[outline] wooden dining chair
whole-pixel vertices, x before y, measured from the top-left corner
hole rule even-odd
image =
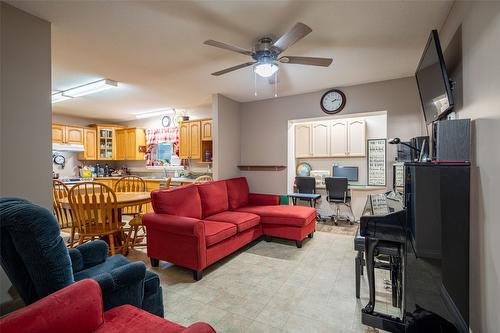
[[[70,234],[67,246],[69,247],[73,247],[75,243],[75,237],[76,227],[73,221],[70,209],[64,208],[61,202],[62,199],[66,199],[68,197],[69,189],[62,181],[58,180],[53,180],[53,212],[59,224],[60,230]]]
[[[133,249],[136,246],[147,246],[146,241],[139,244],[136,242],[140,239],[139,234],[140,229],[143,233],[143,238],[146,238],[146,230],[142,224],[143,204],[122,208],[122,215],[128,215],[133,217],[129,222],[129,228],[126,240],[126,247],[127,251],[129,247]],[[144,181],[141,177],[133,176],[124,176],[117,181],[114,187],[115,192],[146,192],[146,185]]]
[[[212,177],[207,175],[202,175],[204,176],[200,176],[195,179],[194,183],[197,184],[205,182],[209,182],[214,180],[213,179]]]
[[[95,182],[83,182],[72,187],[69,191],[69,202],[71,207],[73,219],[76,223],[79,234],[79,244],[82,244],[84,239],[93,239],[99,237],[108,237],[109,241],[109,245],[111,256],[123,248],[120,244],[115,244],[115,236],[121,236],[122,241],[124,238],[122,224],[119,218],[119,212],[117,206],[117,201],[115,192],[109,187],[103,184]]]

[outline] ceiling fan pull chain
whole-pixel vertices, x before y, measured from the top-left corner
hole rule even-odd
[[[278,74],[278,71],[275,72],[274,93],[274,97],[277,97],[278,96],[277,92],[277,88],[278,76],[277,78]]]
[[[256,79],[257,75],[253,70],[254,74],[254,96],[257,96],[256,83]]]

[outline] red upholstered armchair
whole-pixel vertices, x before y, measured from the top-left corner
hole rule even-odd
[[[92,279],[86,279],[75,283],[52,294],[28,306],[0,319],[0,333],[22,333],[26,332],[49,333],[57,332],[62,333],[112,332],[121,333],[133,332],[164,333],[215,333],[214,329],[206,323],[196,323],[186,328],[130,305],[123,305],[104,312],[100,286]]]

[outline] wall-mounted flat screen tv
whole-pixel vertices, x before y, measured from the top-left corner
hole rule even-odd
[[[452,94],[450,81],[448,77],[437,30],[433,30],[430,35],[424,51],[419,63],[415,74],[423,110],[426,123],[429,124],[437,120],[443,119],[453,109],[454,103]]]

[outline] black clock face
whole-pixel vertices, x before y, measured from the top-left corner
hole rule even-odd
[[[165,127],[169,127],[171,124],[171,117],[169,116],[164,116],[162,119],[162,126]]]
[[[328,114],[334,114],[340,112],[344,107],[346,103],[346,98],[344,93],[339,90],[335,89],[328,91],[322,96],[321,101],[321,107],[324,112]]]

